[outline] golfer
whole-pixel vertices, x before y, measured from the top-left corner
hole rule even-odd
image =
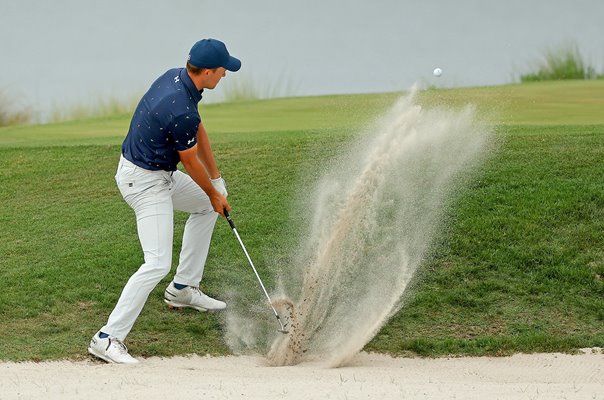
[[[123,342],[131,330],[151,291],[171,271],[173,238],[173,211],[178,210],[191,213],[185,225],[179,263],[174,278],[165,290],[164,299],[168,305],[176,307],[190,307],[200,311],[213,311],[225,309],[226,303],[207,296],[199,290],[216,218],[230,208],[226,198],[228,194],[213,155],[209,141],[198,111],[198,105],[204,89],[214,89],[228,71],[239,71],[242,62],[230,55],[224,43],[214,39],[204,39],[195,43],[190,51],[186,68],[170,69],[155,81],[139,103],[132,118],[129,130],[122,146],[122,152],[115,177],[117,185],[126,203],[134,210],[140,243],[144,254],[144,262],[128,281],[106,324],[93,336],[88,349],[89,353],[108,362],[119,363],[138,363],[130,354]],[[188,175],[176,169],[181,161]]]

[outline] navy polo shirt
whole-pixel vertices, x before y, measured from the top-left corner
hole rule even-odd
[[[122,145],[122,153],[124,157],[141,168],[152,170],[175,171],[180,160],[178,152],[193,147],[197,142],[197,131],[201,120],[198,110],[198,104],[202,97],[202,93],[197,89],[184,68],[177,68],[169,70],[155,81],[140,101],[133,116],[128,133]]]

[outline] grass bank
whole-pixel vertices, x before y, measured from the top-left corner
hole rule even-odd
[[[497,121],[501,147],[448,212],[447,222],[402,308],[366,348],[393,354],[506,354],[514,352],[567,351],[582,347],[604,346],[604,247],[600,236],[604,226],[604,164],[604,81],[572,81],[483,88],[427,91],[419,100],[426,105],[476,103],[481,113]],[[112,179],[120,145],[129,122],[128,114],[49,125],[0,128],[1,227],[0,318],[2,325],[0,352],[1,360],[36,360],[85,357],[89,337],[104,323],[124,284],[141,262],[132,213],[121,199]],[[360,128],[394,100],[397,94],[282,99],[203,106],[202,114],[222,170],[229,183],[234,217],[266,285],[273,286],[271,271],[287,260],[294,243],[286,232],[305,222],[290,207],[302,188],[310,184],[317,166],[327,162]],[[127,343],[135,355],[227,354],[221,314],[175,313],[165,308],[161,296],[167,280],[155,288]],[[264,299],[226,223],[218,222],[204,279],[205,291],[223,298],[243,289],[262,306]],[[177,213],[175,247],[179,248],[185,216]]]

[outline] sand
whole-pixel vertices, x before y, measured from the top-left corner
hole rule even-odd
[[[516,355],[510,357],[448,358],[427,359],[423,358],[394,358],[383,355],[361,353],[355,356],[347,367],[327,368],[317,364],[304,363],[296,366],[268,367],[264,358],[254,356],[150,358],[135,366],[111,365],[90,360],[31,363],[0,363],[0,400],[19,399],[164,399],[171,398],[229,399],[487,399],[604,399],[604,353],[599,349],[589,349],[578,355],[558,354]]]

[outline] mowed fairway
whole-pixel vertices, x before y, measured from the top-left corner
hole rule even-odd
[[[368,346],[367,350],[396,354],[444,355],[449,354],[508,354],[516,352],[569,351],[584,347],[604,347],[604,81],[543,83],[483,88],[426,91],[419,97],[423,106],[476,104],[480,114],[497,124],[498,149],[450,207],[446,223],[401,309]],[[113,180],[121,143],[129,124],[130,115],[115,116],[55,124],[0,129],[0,199],[2,203],[0,253],[0,360],[78,359],[87,357],[86,347],[91,336],[103,325],[129,276],[137,269],[142,260],[132,212],[121,198]],[[238,228],[267,286],[273,287],[272,272],[288,261],[297,242],[297,228],[306,222],[304,213],[294,207],[296,200],[305,195],[329,159],[400,95],[392,94],[295,98],[201,106],[202,117],[211,137],[218,163],[229,185],[229,199]],[[223,315],[169,311],[161,300],[169,276],[155,289],[126,343],[136,356],[191,354],[230,354],[224,339]],[[263,306],[263,296],[225,221],[218,221],[203,283],[205,292],[230,301],[245,298]],[[176,266],[185,215],[177,213],[174,262]]]

